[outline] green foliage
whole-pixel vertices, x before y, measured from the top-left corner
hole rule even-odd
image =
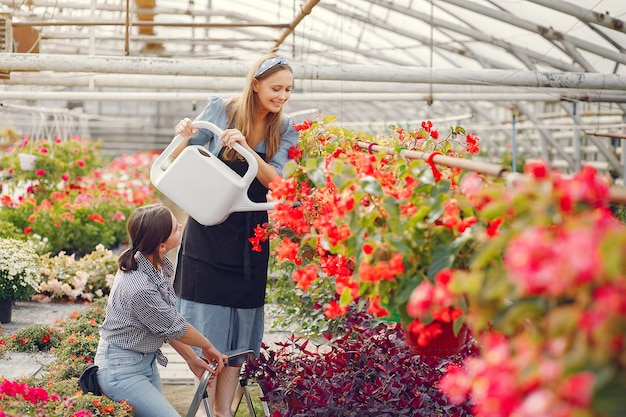
[[[46,378],[50,384],[54,385],[55,388],[58,392],[57,384],[59,384],[63,387],[66,381],[73,379],[73,384],[70,384],[71,391],[67,391],[66,394],[71,394],[77,390],[77,382],[76,380],[80,375],[86,363],[86,358],[82,357],[71,357],[63,361],[59,359],[46,367],[46,374],[40,378]],[[67,329],[63,331],[67,333]]]
[[[1,185],[4,193],[0,201],[0,225],[6,225],[0,235],[35,242],[34,246],[38,254],[67,252],[80,257],[92,251],[99,243],[110,249],[127,242],[126,218],[138,206],[155,201],[154,189],[149,180],[149,168],[155,156],[146,153],[115,158],[103,167],[104,159],[98,155],[99,142],[74,140],[56,141],[51,145],[44,143],[39,147],[37,170],[25,171],[19,168],[18,155],[25,145],[7,148],[0,156],[0,169],[7,180]]]
[[[613,207],[613,209],[615,216],[618,220],[624,224],[626,224],[626,205],[617,205]]]
[[[60,346],[62,337],[60,331],[51,327],[38,324],[34,324],[21,329],[17,333],[6,339],[6,347],[12,351],[25,352],[46,352]]]
[[[331,280],[318,280],[309,287],[308,291],[304,291],[297,286],[295,281],[291,277],[291,271],[295,269],[293,265],[285,262],[278,263],[275,257],[270,257],[270,264],[269,268],[272,273],[268,279],[268,286],[267,303],[276,309],[276,317],[272,324],[273,328],[290,329],[294,332],[305,335],[312,338],[316,338],[325,334],[335,334],[337,329],[341,324],[341,320],[327,318],[324,314],[323,306],[334,299]]]
[[[92,193],[85,190],[74,189],[64,193],[56,192],[47,199],[38,204],[35,198],[26,198],[3,207],[0,211],[0,221],[9,222],[31,239],[40,242],[39,253],[49,252],[56,254],[62,251],[82,256],[90,252],[99,244],[111,248],[127,240],[126,219],[136,205],[129,205],[125,197],[114,193],[109,190],[96,190]]]
[[[11,238],[21,240],[26,240],[26,238],[20,229],[16,227],[12,221],[4,220],[0,220],[0,238]]]
[[[64,363],[73,358],[80,358],[85,361],[94,359],[96,353],[99,339],[98,327],[104,319],[104,315],[100,311],[98,306],[96,309],[74,319],[71,319],[66,323],[64,332],[66,336],[55,351],[55,353],[60,362]]]

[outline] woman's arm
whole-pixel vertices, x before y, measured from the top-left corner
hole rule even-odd
[[[189,323],[187,330],[183,336],[177,339],[170,339],[169,343],[185,360],[196,376],[201,377],[204,371],[207,370],[216,374],[220,372],[227,360],[227,356],[222,354],[213,346],[211,342],[200,333]],[[201,347],[203,356],[208,362],[206,362],[195,353],[191,346]],[[214,370],[208,363],[214,364],[217,366]]]
[[[279,175],[279,174],[276,168],[262,159],[254,150],[251,150],[254,156],[258,163],[258,170],[256,178],[260,181],[262,185],[268,188],[271,181]]]

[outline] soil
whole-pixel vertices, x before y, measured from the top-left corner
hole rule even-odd
[[[165,396],[168,400],[180,414],[182,416],[186,416],[188,409],[191,404],[195,391],[195,387],[190,384],[165,384],[163,387],[163,391]]]

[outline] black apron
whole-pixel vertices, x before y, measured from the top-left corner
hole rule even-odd
[[[189,216],[184,230],[173,284],[177,295],[184,299],[202,303],[241,308],[256,308],[264,305],[268,270],[269,242],[262,242],[262,252],[253,251],[249,238],[254,237],[254,228],[268,221],[267,211],[256,212],[234,212],[221,224],[213,226],[203,226]],[[252,202],[265,202],[268,189],[255,178],[248,189],[248,196]],[[242,177],[247,170],[248,163],[237,158],[232,161],[223,161],[223,148],[217,156]],[[265,154],[258,154],[265,160]],[[209,182],[214,179],[206,178]]]

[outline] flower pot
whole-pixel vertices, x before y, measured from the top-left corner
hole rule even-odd
[[[0,323],[10,323],[12,314],[13,300],[0,298]]]
[[[20,162],[20,166],[22,170],[27,171],[31,171],[35,169],[35,164],[37,157],[37,156],[30,154],[23,153],[19,153],[18,156]]]
[[[441,356],[439,357],[450,356],[459,353],[465,344],[468,330],[465,324],[462,326],[457,335],[454,334],[453,326],[453,322],[448,322],[434,321],[441,326],[442,333],[437,336],[433,339],[425,346],[420,346],[417,341],[417,336],[404,327],[406,340],[406,343],[412,353],[425,356]]]

